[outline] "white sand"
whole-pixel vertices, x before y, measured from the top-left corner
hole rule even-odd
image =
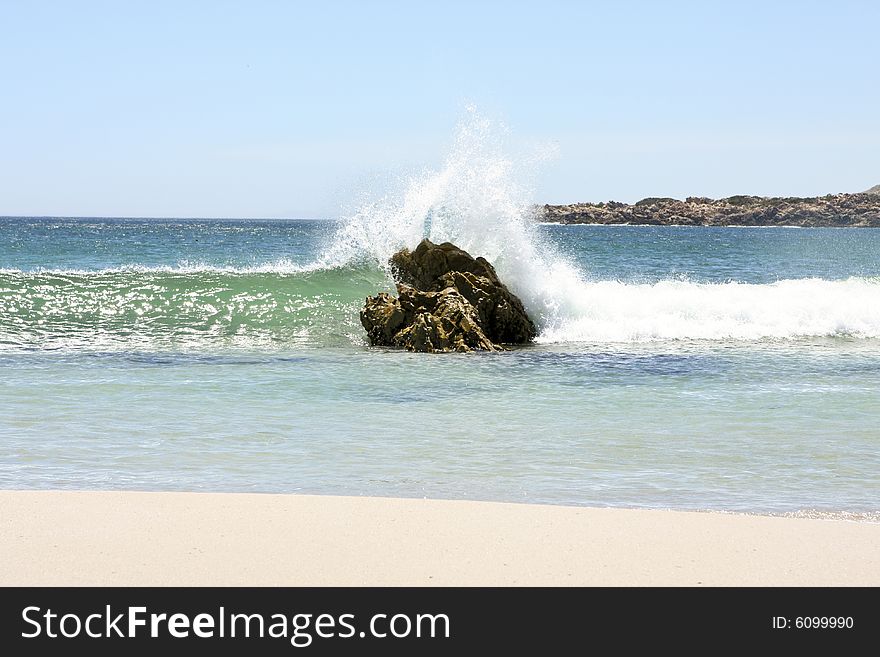
[[[843,521],[704,513],[585,508],[456,501],[278,495],[116,492],[0,491],[0,585],[393,585],[880,585],[880,524]]]

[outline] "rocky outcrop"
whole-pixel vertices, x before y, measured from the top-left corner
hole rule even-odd
[[[841,194],[804,198],[797,197],[771,198],[752,196],[735,196],[722,199],[713,199],[702,197],[689,197],[683,201],[671,198],[646,198],[632,205],[617,202],[597,203],[581,203],[569,205],[544,205],[541,214],[544,221],[572,224],[594,223],[599,224],[682,225],[707,226],[788,226],[811,227],[880,227],[880,195],[872,192],[873,188],[868,192],[857,194]]]
[[[401,347],[417,352],[467,352],[475,350],[499,351],[506,344],[520,344],[530,342],[536,336],[536,329],[520,301],[499,279],[492,265],[481,257],[474,258],[451,243],[435,244],[425,238],[413,252],[403,248],[390,260],[397,285],[397,298],[383,292],[368,298],[359,316],[372,345]]]

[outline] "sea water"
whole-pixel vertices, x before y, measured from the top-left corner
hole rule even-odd
[[[381,198],[336,221],[195,219],[0,218],[0,487],[10,489],[111,489],[272,492],[448,498],[582,505],[838,514],[877,519],[880,500],[880,231],[865,229],[730,228],[544,225],[512,179],[509,163],[467,126],[442,169],[412,177],[399,194]],[[422,236],[451,241],[490,260],[536,321],[541,333],[535,343],[503,353],[418,354],[368,346],[357,316],[366,296],[393,289],[386,258],[401,246],[413,247]]]

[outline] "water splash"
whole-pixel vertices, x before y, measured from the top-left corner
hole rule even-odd
[[[540,326],[556,323],[566,297],[582,287],[583,281],[577,269],[562,258],[539,232],[530,186],[522,182],[538,161],[549,156],[546,150],[527,158],[527,167],[505,154],[504,141],[507,131],[502,124],[482,116],[473,108],[469,108],[457,127],[451,150],[438,171],[425,171],[408,179],[401,193],[389,195],[359,208],[343,225],[318,260],[324,267],[334,267],[366,259],[386,268],[390,255],[404,247],[413,249],[424,236],[435,242],[451,241],[475,256],[483,256],[493,264],[506,284],[522,299],[527,310]]]

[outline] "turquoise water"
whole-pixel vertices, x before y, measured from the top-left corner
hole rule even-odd
[[[863,229],[767,229],[519,225],[503,236],[493,225],[454,222],[439,215],[430,227],[432,239],[448,237],[493,261],[542,328],[538,343],[502,354],[422,355],[368,347],[356,315],[365,296],[392,286],[381,264],[391,250],[414,239],[408,220],[366,231],[371,222],[5,218],[0,227],[0,487],[291,492],[480,499],[585,505],[779,512],[810,510],[877,513],[880,504],[880,232]]]

